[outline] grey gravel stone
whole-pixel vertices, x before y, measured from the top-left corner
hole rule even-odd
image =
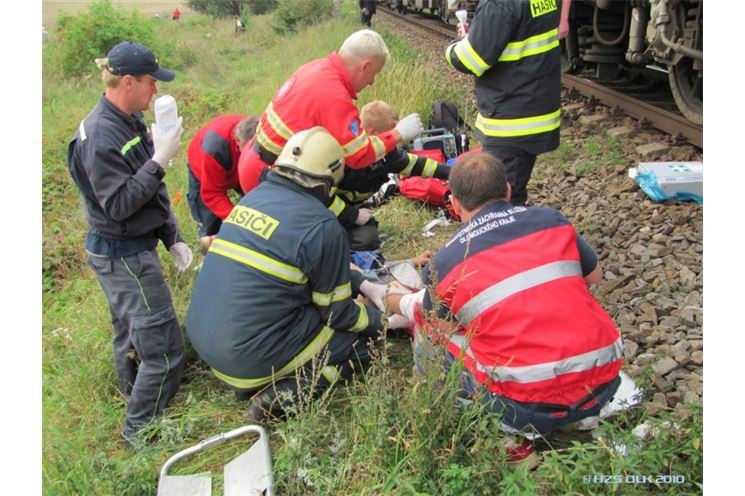
[[[664,357],[653,365],[653,368],[655,372],[663,376],[670,372],[679,366],[676,361],[669,357]]]

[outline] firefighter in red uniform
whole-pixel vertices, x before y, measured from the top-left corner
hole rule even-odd
[[[459,159],[451,172],[449,180],[454,208],[466,224],[432,259],[422,274],[428,290],[408,296],[392,295],[386,299],[390,311],[416,317],[415,358],[420,372],[430,343],[439,343],[445,347],[447,368],[460,359],[466,372],[462,389],[472,397],[480,391],[492,410],[500,414],[503,429],[509,432],[546,434],[565,425],[599,414],[601,408],[612,399],[621,381],[619,376],[623,354],[622,339],[612,320],[588,290],[588,285],[600,281],[602,273],[594,251],[561,213],[550,208],[514,206],[509,202],[510,190],[503,164],[486,152]],[[538,461],[531,444],[513,445],[513,461]],[[412,312],[410,307],[418,296],[423,311]]]
[[[260,118],[255,140],[243,153],[239,162],[240,185],[246,194],[258,185],[263,169],[273,164],[289,138],[297,132],[316,126],[323,126],[344,147],[346,167],[356,169],[367,167],[379,160],[395,148],[398,143],[414,139],[423,129],[420,116],[415,113],[403,118],[392,131],[373,136],[366,134],[360,123],[359,111],[354,102],[361,90],[372,84],[389,57],[387,46],[379,34],[371,30],[362,30],[354,33],[345,40],[338,52],[303,65],[281,86]]]
[[[204,253],[208,249],[212,238],[216,235],[224,219],[228,216],[234,205],[228,194],[232,189],[242,196],[238,176],[237,164],[243,147],[254,135],[258,118],[234,114],[218,116],[198,130],[190,142],[188,148],[189,190],[187,195],[192,217],[199,225],[200,244]]]

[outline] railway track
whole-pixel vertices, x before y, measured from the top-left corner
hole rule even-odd
[[[641,106],[637,118],[629,110],[615,111],[621,104],[617,101],[607,101],[608,96],[621,91],[648,94],[657,89],[654,102],[662,104],[666,99],[660,84],[650,84],[649,78],[633,79],[625,75],[621,80],[608,82],[612,89],[587,85],[579,78],[564,78],[570,89],[563,92],[562,145],[556,151],[539,156],[529,187],[529,203],[559,209],[597,251],[603,268],[603,279],[594,290],[595,295],[614,320],[624,339],[624,370],[648,392],[643,408],[649,419],[670,413],[680,422],[686,423],[703,399],[703,207],[690,202],[667,201],[662,203],[651,201],[628,175],[628,169],[642,162],[659,161],[703,161],[699,130],[688,131],[672,128],[657,130],[646,122],[662,128],[664,119],[652,117],[660,113],[650,101]],[[455,36],[443,25],[411,14],[405,17],[388,15],[380,8],[380,25],[413,46],[431,54],[434,70],[446,73],[447,84],[469,89],[473,87],[473,77],[453,70],[444,60],[444,43]],[[588,98],[577,93],[590,86],[596,93]],[[663,117],[685,127],[681,116],[669,117]],[[670,135],[685,134],[690,141],[673,139]],[[472,102],[467,102],[465,111],[471,119]],[[595,104],[604,100],[609,108]]]
[[[645,95],[649,97],[649,92],[643,89],[632,94],[626,94],[624,89],[629,86],[619,85],[614,89],[584,77],[567,74],[562,74],[562,83],[565,88],[575,91],[606,106],[619,109],[626,114],[679,140],[685,140],[703,150],[703,128],[685,119],[681,114],[667,110],[663,106],[670,107],[670,102],[664,100],[653,103],[644,100]],[[379,12],[426,31],[430,40],[434,42],[443,41],[443,45],[455,37],[455,27],[443,25],[438,18],[430,18],[416,14],[403,15],[379,5]]]

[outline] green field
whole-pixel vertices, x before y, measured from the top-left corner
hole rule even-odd
[[[699,494],[701,413],[697,410],[681,430],[670,430],[637,450],[627,428],[644,419],[644,412],[634,412],[601,426],[598,439],[562,437],[540,445],[545,460],[535,472],[511,471],[504,465],[494,419],[477,408],[455,409],[452,396],[435,371],[418,381],[411,376],[410,346],[406,339],[390,337],[379,342],[375,363],[363,381],[336,388],[317,402],[301,402],[290,419],[269,424],[277,495],[321,495],[608,494],[608,487],[589,486],[582,480],[586,474],[683,473],[688,483],[674,487],[661,485],[610,487],[612,494]],[[151,427],[159,442],[134,453],[120,441],[125,401],[117,392],[111,356],[111,327],[105,298],[85,261],[84,244],[86,229],[77,192],[66,169],[66,145],[81,120],[95,104],[104,88],[94,71],[77,77],[64,76],[61,63],[63,44],[51,30],[52,41],[44,47],[42,130],[43,299],[42,330],[43,459],[42,472],[44,495],[155,495],[158,470],[169,456],[201,440],[242,425],[243,408],[190,349],[182,387],[162,419]],[[199,126],[220,113],[261,113],[274,92],[298,65],[336,50],[345,37],[360,26],[354,1],[346,0],[341,18],[324,21],[294,34],[275,34],[271,15],[251,18],[246,34],[234,37],[231,21],[188,14],[179,23],[147,18],[158,38],[160,63],[178,73],[175,82],[159,85],[160,92],[174,95],[184,118],[184,147]],[[426,115],[433,99],[464,101],[470,88],[453,89],[442,75],[431,70],[423,53],[385,30],[381,31],[394,56],[372,87],[363,91],[357,104],[361,106],[373,99],[386,99],[403,114],[416,111]],[[436,213],[426,207],[398,198],[375,212],[387,240],[383,252],[390,261],[440,246],[456,226],[444,227],[434,239],[421,237],[421,229]],[[217,495],[221,493],[220,467],[244,448],[235,444],[223,446],[178,466],[177,474],[212,470]],[[196,272],[176,273],[169,254],[160,246],[160,254],[179,318],[183,321]],[[171,195],[186,193],[187,176],[184,150],[165,178]],[[197,234],[185,200],[174,207],[184,238],[197,253]],[[177,2],[114,2],[142,6],[142,12],[171,11]],[[44,2],[45,20],[62,8],[69,8],[73,2]],[[613,448],[618,443],[632,447],[626,457]]]
[[[124,10],[129,10],[136,9],[147,17],[151,17],[158,13],[163,19],[169,19],[174,9],[178,7],[182,15],[182,19],[189,15],[195,15],[187,6],[187,2],[182,0],[166,1],[132,0],[128,1],[112,0],[111,4]],[[42,15],[43,24],[48,30],[52,28],[57,17],[60,13],[75,14],[81,11],[86,10],[91,3],[91,0],[42,0]]]

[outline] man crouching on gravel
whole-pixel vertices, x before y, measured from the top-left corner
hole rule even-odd
[[[595,252],[561,213],[551,208],[514,206],[509,203],[511,189],[502,163],[490,154],[480,153],[460,158],[449,175],[453,206],[465,224],[432,259],[422,274],[427,289],[408,295],[389,295],[386,299],[388,311],[412,318],[416,323],[414,341],[416,366],[421,373],[423,360],[433,346],[445,346],[445,368],[449,369],[461,357],[465,373],[461,387],[471,399],[478,396],[496,413],[501,414],[502,429],[513,434],[544,434],[590,416],[597,416],[619,387],[623,348],[621,336],[611,319],[589,291],[588,286],[599,281],[602,273]],[[506,442],[509,461],[536,465],[537,457],[530,442],[510,439]]]

